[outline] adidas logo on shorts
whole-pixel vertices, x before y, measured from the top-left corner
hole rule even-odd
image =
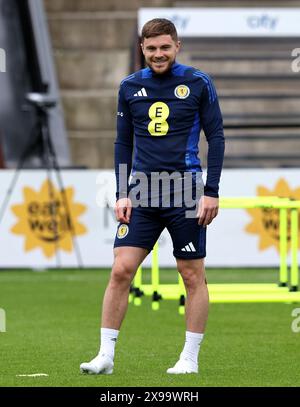
[[[196,250],[192,242],[189,242],[186,246],[181,249],[181,251],[186,252],[196,252]]]

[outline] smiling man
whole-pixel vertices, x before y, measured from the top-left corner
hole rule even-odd
[[[122,81],[120,87],[117,120],[117,136],[115,144],[115,166],[117,186],[116,217],[119,222],[114,247],[114,262],[110,279],[103,301],[100,351],[94,359],[80,366],[81,372],[93,374],[109,374],[113,372],[115,346],[121,325],[127,309],[130,285],[138,267],[152,249],[164,228],[168,229],[173,242],[173,254],[176,260],[178,271],[182,276],[187,293],[186,306],[186,341],[177,363],[166,371],[171,374],[198,373],[198,353],[203,339],[208,312],[208,293],[205,276],[204,259],[206,255],[206,228],[218,214],[218,192],[224,152],[224,139],[222,119],[215,88],[209,76],[203,72],[176,62],[176,56],[180,49],[180,44],[175,27],[171,21],[164,19],[153,19],[145,24],[142,31],[141,46],[148,67],[130,75]],[[174,185],[170,190],[168,200],[171,204],[165,205],[164,192],[153,188],[152,177],[156,174],[163,174],[162,179],[172,176],[173,180],[180,181],[185,193],[184,180],[190,177],[192,181],[190,188],[193,197],[199,197],[202,186],[204,192],[193,207],[185,201],[179,205],[174,203],[177,191]],[[150,198],[141,205],[133,204],[131,193],[136,182],[141,178],[139,174],[152,181],[147,184]],[[206,186],[202,185],[202,172],[198,148],[200,132],[202,127],[208,142],[208,164]],[[194,217],[187,216],[187,208],[194,208]],[[153,195],[157,198],[153,206]],[[127,184],[131,174],[131,182]]]
[[[175,61],[176,56],[180,48],[180,41],[170,35],[159,35],[156,37],[145,38],[141,45],[145,60],[148,66],[157,74],[163,74],[171,69],[172,66]]]

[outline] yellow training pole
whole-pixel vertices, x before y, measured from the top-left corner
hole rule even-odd
[[[136,275],[134,281],[134,287],[135,293],[134,300],[134,305],[140,306],[141,304],[141,294],[142,278],[142,268],[140,265],[136,273]]]
[[[182,278],[180,274],[178,273],[179,292],[179,313],[180,315],[184,315],[185,313],[185,305],[186,293],[184,283]]]
[[[279,249],[280,257],[280,265],[279,282],[279,286],[282,287],[286,287],[288,284],[288,276],[287,257],[288,247],[287,218],[287,209],[285,208],[280,208],[279,213],[279,219],[280,223],[279,227],[280,233],[280,251]]]
[[[159,272],[158,251],[158,242],[156,242],[153,249],[152,254],[151,276],[152,294],[153,292],[152,303],[152,309],[154,310],[158,310],[159,308],[159,301],[160,297],[159,292]]]
[[[291,211],[291,277],[290,275],[291,281],[291,286],[290,291],[297,291],[298,289],[298,209],[296,208],[292,208]]]

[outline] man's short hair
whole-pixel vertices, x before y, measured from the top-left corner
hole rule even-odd
[[[177,31],[175,26],[170,20],[162,18],[156,18],[147,22],[143,27],[141,37],[141,41],[143,42],[145,38],[149,38],[154,37],[161,35],[170,35],[175,42],[179,41],[178,40],[178,36]]]

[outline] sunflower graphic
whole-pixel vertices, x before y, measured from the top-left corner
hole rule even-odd
[[[252,219],[245,229],[247,233],[259,235],[260,238],[259,243],[259,250],[262,251],[267,249],[270,247],[275,247],[279,254],[279,245],[280,241],[279,228],[279,210],[270,208],[256,208],[254,209],[247,209],[247,212],[251,215]],[[257,191],[257,196],[261,197],[268,196],[275,196],[284,198],[288,198],[296,200],[300,200],[300,188],[292,190],[285,179],[281,178],[276,183],[274,190],[271,190],[263,186],[258,186]],[[288,213],[288,249],[290,249],[290,213]],[[300,247],[300,227],[299,229],[299,249]]]
[[[65,189],[65,195],[70,216],[68,216],[64,199],[60,190],[56,189],[49,179],[42,184],[40,191],[36,191],[29,187],[24,187],[23,192],[24,202],[21,204],[13,205],[11,209],[18,219],[17,223],[11,228],[12,233],[25,236],[24,249],[26,253],[36,248],[40,248],[45,256],[49,258],[53,256],[58,248],[67,252],[73,251],[72,232],[76,235],[81,235],[87,232],[86,227],[78,221],[78,217],[86,211],[86,206],[82,204],[74,202],[74,189],[71,187]],[[51,200],[49,193],[49,187],[51,192]]]

